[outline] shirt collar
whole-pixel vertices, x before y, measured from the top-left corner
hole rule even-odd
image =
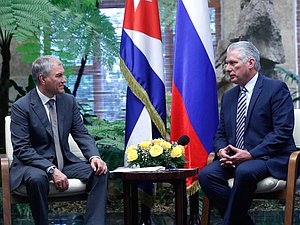
[[[252,93],[255,86],[256,82],[258,78],[258,71],[252,78],[245,86],[245,87],[247,90],[247,92]]]
[[[56,96],[54,96],[51,98],[50,98],[45,95],[39,90],[38,86],[37,85],[36,89],[39,96],[43,104],[43,105],[47,105],[45,104],[51,99],[52,99],[56,100]]]

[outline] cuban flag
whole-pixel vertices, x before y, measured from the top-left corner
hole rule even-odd
[[[121,40],[120,53],[120,68],[126,79],[128,86],[127,92],[126,111],[125,142],[125,150],[131,145],[135,145],[143,141],[161,137],[166,139],[166,109],[165,90],[163,68],[163,62],[162,45],[160,25],[157,0],[126,0],[124,20]],[[139,185],[140,191],[140,197],[143,204],[150,208],[153,206],[153,185],[142,183]]]
[[[188,135],[190,139],[190,143],[185,147],[187,163],[185,168],[194,168],[198,167],[200,171],[206,164],[208,155],[213,149],[213,138],[216,132],[218,124],[218,106],[216,82],[214,63],[214,56],[210,26],[210,20],[208,10],[208,1],[204,0],[178,0],[178,7],[176,21],[175,49],[174,58],[174,71],[172,85],[171,124],[171,140],[176,141],[181,135]],[[187,193],[191,195],[197,191],[199,187],[197,177],[187,179]]]
[[[139,143],[143,141],[161,137],[166,138],[166,128],[165,124],[166,118],[166,109],[165,90],[163,68],[163,62],[161,34],[157,0],[126,0],[124,20],[121,40],[120,53],[120,67],[126,79],[128,86],[127,92],[126,113],[125,144],[126,149],[131,145]]]

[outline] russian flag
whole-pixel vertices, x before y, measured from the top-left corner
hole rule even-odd
[[[201,0],[178,0],[178,6],[176,22],[175,48],[174,59],[174,70],[172,86],[171,125],[171,140],[176,141],[181,135],[188,135],[190,138],[190,142],[186,147],[186,157],[187,161],[186,168],[203,168],[206,164],[208,154],[213,150],[213,138],[216,132],[218,124],[218,106],[216,80],[214,66],[214,56],[210,26],[210,22],[208,10],[208,2]],[[199,186],[196,176],[187,180],[187,194],[193,194],[198,190]]]

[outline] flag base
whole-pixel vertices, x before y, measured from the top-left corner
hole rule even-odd
[[[201,223],[201,221],[199,213],[199,195],[198,190],[199,192],[200,186],[198,180],[196,180],[188,187],[187,188],[187,196],[189,196],[190,212],[190,217],[188,223],[190,225],[200,225]]]
[[[201,223],[201,221],[199,213],[199,195],[197,191],[196,193],[195,193],[189,197],[190,207],[190,216],[188,224],[191,225],[200,225]]]
[[[141,204],[141,218],[139,224],[140,225],[150,225],[152,224],[151,219],[151,208],[150,208],[147,206],[143,204]]]
[[[199,184],[198,180],[196,180],[188,187],[187,188],[187,196],[191,196],[197,192],[200,188],[200,184]]]

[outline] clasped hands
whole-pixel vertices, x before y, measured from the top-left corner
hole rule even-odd
[[[243,162],[249,160],[253,159],[252,155],[247,151],[242,149],[237,148],[231,145],[229,145],[224,148],[223,148],[218,151],[218,155],[220,159],[219,161],[221,162],[221,166],[228,167],[232,167],[234,168]]]
[[[63,192],[67,190],[69,186],[68,179],[66,175],[56,168],[55,168],[54,172],[51,177],[55,185],[56,189],[60,191],[61,192]],[[106,163],[101,159],[96,157],[92,159],[90,163],[92,168],[96,175],[106,174],[108,170]]]

